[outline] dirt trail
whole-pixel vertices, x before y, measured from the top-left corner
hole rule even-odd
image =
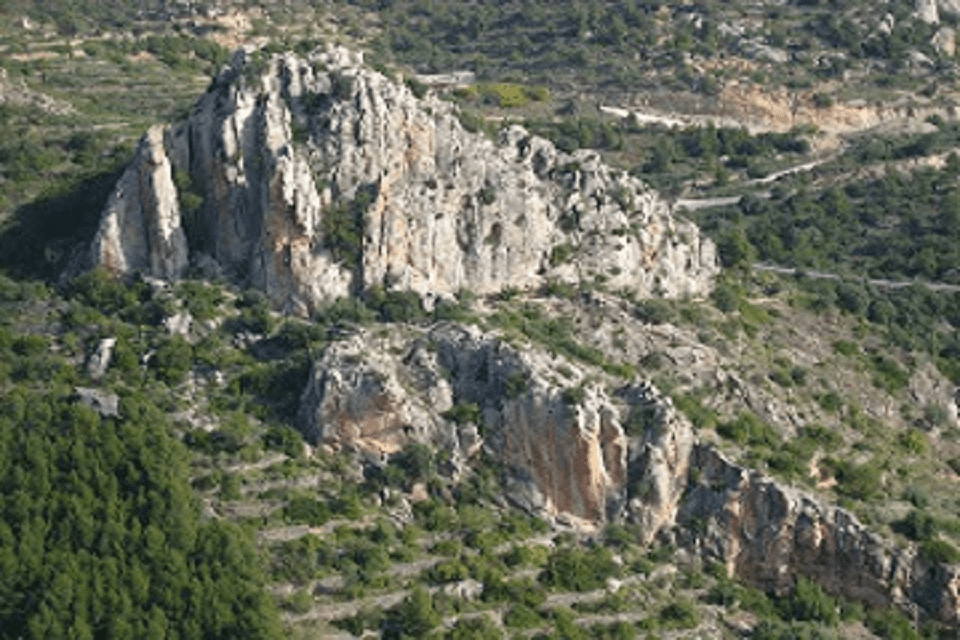
[[[910,287],[914,285],[924,287],[932,291],[945,292],[960,292],[960,285],[956,285],[945,283],[905,280],[879,279],[866,279],[862,281],[879,288],[898,289]],[[815,270],[810,270],[760,263],[756,263],[752,267],[757,270],[790,275],[802,275],[808,278],[838,280],[850,278],[834,273]]]

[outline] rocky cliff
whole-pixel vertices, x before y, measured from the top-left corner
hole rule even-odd
[[[536,349],[520,350],[479,329],[444,323],[433,329],[407,337],[397,332],[378,339],[365,332],[329,346],[314,366],[302,398],[299,423],[308,440],[331,447],[357,450],[382,461],[411,442],[425,442],[451,453],[452,463],[459,468],[482,448],[504,468],[505,492],[511,500],[544,517],[565,519],[589,527],[626,517],[642,523],[647,541],[673,519],[684,485],[693,438],[689,427],[650,385],[629,385],[613,398],[578,365]],[[656,428],[626,434],[624,424],[638,415],[656,416]],[[644,486],[642,499],[629,501],[630,485]]]
[[[92,243],[91,252],[94,263],[103,265],[114,272],[125,273],[140,272],[161,278],[175,278],[180,276],[188,264],[187,244],[180,218],[180,209],[171,166],[164,149],[162,128],[154,126],[143,138],[137,150],[134,161],[125,171],[108,200],[99,229]]]
[[[484,294],[507,287],[534,288],[552,278],[568,281],[605,279],[609,287],[647,295],[676,296],[707,293],[717,269],[714,249],[693,224],[672,216],[666,203],[637,179],[603,165],[595,152],[560,153],[553,145],[515,125],[503,131],[495,141],[463,129],[454,106],[431,95],[419,100],[407,87],[362,66],[360,57],[338,49],[298,56],[240,52],[197,103],[186,122],[168,131],[150,130],[105,212],[92,252],[94,262],[120,274],[137,271],[167,279],[184,269],[177,233],[186,236],[193,264],[212,266],[241,284],[260,288],[284,311],[303,314],[330,300],[373,287],[413,290],[429,302],[465,289]]]
[[[591,370],[532,346],[521,350],[480,329],[447,323],[423,329],[409,327],[360,333],[329,346],[314,366],[302,398],[299,420],[302,431],[316,444],[357,451],[377,465],[412,442],[429,443],[450,454],[454,468],[461,469],[481,450],[500,465],[505,496],[511,501],[540,516],[594,530],[609,522],[636,523],[642,543],[668,538],[706,559],[725,563],[730,574],[771,592],[788,593],[799,574],[809,576],[829,591],[872,604],[893,604],[922,617],[929,616],[954,625],[960,621],[960,568],[924,560],[913,548],[901,549],[871,531],[851,513],[729,460],[712,445],[697,441],[688,420],[650,383],[632,382],[610,391]]]
[[[742,466],[737,466],[713,448],[699,443],[694,449],[690,465],[699,471],[691,482],[678,512],[676,532],[681,543],[696,550],[703,556],[724,562],[729,573],[764,589],[782,594],[789,592],[798,575],[807,575],[830,592],[875,605],[895,604],[919,617],[929,616],[950,624],[960,624],[960,567],[925,560],[914,548],[901,549],[866,528],[853,514]]]

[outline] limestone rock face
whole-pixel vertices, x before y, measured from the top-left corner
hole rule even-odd
[[[626,498],[628,446],[620,421],[621,409],[596,385],[577,386],[584,376],[574,365],[535,350],[521,352],[476,329],[443,324],[422,335],[384,349],[371,349],[371,336],[363,334],[330,346],[314,366],[301,402],[300,425],[309,440],[330,446],[354,448],[376,456],[394,453],[410,442],[429,442],[451,453],[456,465],[483,449],[505,468],[506,493],[512,500],[541,515],[598,524],[623,511]],[[570,387],[557,385],[560,370],[570,376]]]
[[[939,11],[952,16],[960,16],[960,1],[956,0],[938,0],[937,4]]]
[[[641,419],[645,427],[639,440],[631,443],[631,477],[638,487],[630,503],[627,517],[639,523],[643,543],[649,543],[661,532],[673,525],[683,494],[687,487],[691,454],[695,442],[692,429],[687,419],[676,411],[669,397],[663,397],[652,384],[643,384],[629,390],[629,401],[632,408],[631,420]]]
[[[934,35],[931,41],[932,46],[942,55],[949,57],[953,57],[956,53],[956,33],[954,29],[950,27],[941,27]]]
[[[730,573],[764,589],[782,593],[789,592],[798,574],[808,576],[827,590],[864,602],[880,605],[894,604],[909,611],[924,610],[927,615],[951,624],[960,623],[960,567],[931,563],[921,558],[914,549],[900,549],[867,529],[849,511],[825,504],[813,497],[731,462],[710,446],[698,445],[693,450],[691,466],[699,470],[699,480],[689,486],[677,518],[677,529],[683,543],[696,549],[703,555],[724,562]]]
[[[89,376],[95,380],[102,378],[105,374],[110,363],[115,345],[117,341],[116,337],[105,338],[100,340],[95,351],[90,357],[87,363],[87,371]]]
[[[460,448],[455,427],[440,415],[452,407],[452,389],[441,375],[435,355],[427,351],[426,344],[421,342],[404,346],[408,351],[401,360],[384,349],[369,349],[369,335],[359,334],[346,340],[332,344],[314,366],[302,397],[298,420],[305,437],[310,441],[338,448],[346,447],[384,456],[398,452],[407,442],[428,442],[438,446]]]
[[[141,141],[132,163],[126,170],[110,196],[102,216],[99,229],[93,241],[91,252],[94,263],[112,272],[124,274],[138,272],[146,276],[170,279],[176,279],[188,264],[186,238],[181,226],[179,203],[171,166],[164,148],[162,127],[152,127]]]
[[[187,122],[168,133],[165,150],[155,129],[135,165],[188,174],[200,203],[182,212],[192,257],[212,256],[224,273],[245,285],[261,288],[284,311],[303,314],[337,297],[374,287],[415,291],[427,302],[467,289],[483,294],[507,287],[534,288],[553,278],[572,282],[600,277],[610,288],[631,290],[640,296],[706,294],[718,269],[714,247],[693,224],[672,216],[666,203],[637,179],[603,165],[595,152],[564,153],[518,126],[506,129],[495,142],[462,127],[455,107],[430,95],[418,100],[408,88],[362,66],[360,57],[338,48],[302,57],[241,52],[198,102]],[[175,202],[172,180],[156,180],[117,190],[101,229],[110,242],[95,243],[95,259],[121,272],[143,267],[141,245],[118,223],[109,223],[111,211],[152,211],[151,202]]]

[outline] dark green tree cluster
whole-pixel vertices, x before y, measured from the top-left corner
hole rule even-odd
[[[65,395],[45,394],[21,386],[7,390],[0,404],[0,579],[0,635],[6,638],[258,638],[281,637],[273,603],[261,587],[263,580],[252,543],[235,526],[217,521],[201,522],[186,479],[185,452],[169,435],[165,413],[135,392],[121,398],[120,418],[104,418]]]
[[[724,263],[732,266],[750,254],[741,250],[742,242],[730,238],[744,237],[761,260],[800,267],[827,269],[876,278],[904,279],[917,277],[960,284],[960,184],[957,173],[948,166],[945,170],[926,170],[908,174],[890,173],[877,180],[850,182],[842,187],[832,186],[820,191],[775,189],[770,200],[744,196],[738,206],[721,209],[701,216],[702,227],[719,238]]]
[[[45,0],[41,2],[34,0],[12,0],[3,7],[4,14],[11,16],[26,15],[38,21],[49,21],[54,23],[62,35],[71,35],[108,28],[120,28],[131,25],[132,21],[150,12],[165,8],[166,4],[163,0],[144,0],[103,3],[95,0]]]
[[[559,74],[590,74],[609,84],[644,81],[633,54],[641,52],[641,64],[651,68],[667,66],[685,68],[682,57],[669,49],[714,55],[720,46],[730,45],[730,39],[719,34],[714,16],[695,25],[689,20],[677,20],[659,31],[655,13],[661,5],[643,0],[625,2],[605,0],[574,4],[511,0],[495,4],[481,2],[427,3],[416,0],[351,0],[351,4],[378,11],[385,27],[375,44],[376,48],[424,71],[438,72],[452,68],[474,68],[482,79],[494,77],[494,70],[532,76],[542,83]],[[656,41],[660,35],[668,38],[671,46],[659,48]],[[706,14],[712,13],[705,7],[699,7]]]
[[[619,570],[609,550],[604,547],[599,546],[591,549],[583,549],[571,547],[564,547],[557,550],[549,557],[547,565],[540,577],[540,581],[546,586],[563,590],[578,591],[591,591],[605,586],[607,578],[619,576]]]

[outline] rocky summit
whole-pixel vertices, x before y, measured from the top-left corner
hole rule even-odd
[[[90,252],[92,263],[115,273],[174,279],[192,265],[208,275],[222,275],[241,285],[259,288],[284,312],[303,315],[336,298],[375,288],[415,291],[427,305],[465,289],[481,294],[511,288],[532,289],[551,281],[572,282],[601,278],[610,289],[673,297],[707,293],[718,270],[714,247],[693,224],[673,216],[667,203],[638,179],[603,164],[596,152],[581,150],[568,155],[517,125],[504,129],[496,141],[463,128],[455,105],[428,94],[420,99],[405,85],[363,66],[361,56],[339,48],[298,55],[240,51],[195,105],[187,121],[171,128],[150,129],[107,205]]]

